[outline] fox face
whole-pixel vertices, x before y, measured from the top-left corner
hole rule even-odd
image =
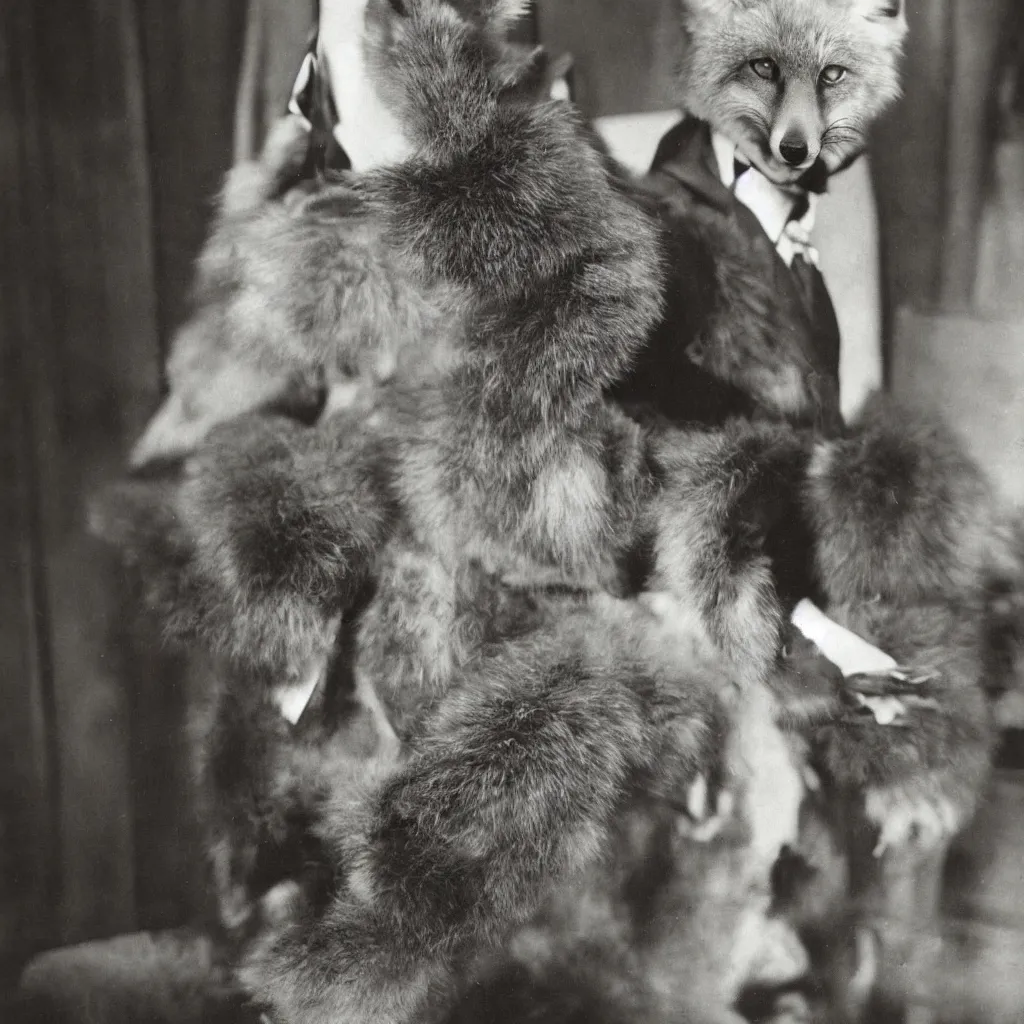
[[[865,147],[868,128],[899,93],[899,61],[907,28],[901,0],[680,0],[686,48],[680,75],[684,106],[736,143],[742,156],[780,185],[793,183],[820,160],[829,174],[851,163]]]

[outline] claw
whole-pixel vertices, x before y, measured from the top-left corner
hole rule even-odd
[[[879,973],[879,946],[877,937],[871,929],[863,926],[857,928],[855,940],[855,970],[848,983],[849,996],[861,1005],[866,1003],[875,984]]]
[[[272,928],[281,928],[294,918],[301,901],[301,890],[296,882],[289,880],[277,884],[272,888],[261,898],[259,906],[261,919],[264,924]]]
[[[906,718],[906,707],[898,698],[887,696],[869,696],[859,693],[854,693],[853,696],[860,706],[871,713],[879,725],[888,726],[901,723]]]
[[[806,997],[800,993],[793,992],[782,995],[777,999],[768,1024],[810,1024],[813,1020],[813,1013]]]
[[[688,814],[695,820],[702,820],[706,816],[708,796],[708,786],[706,777],[702,775],[697,778],[688,791],[686,805]]]
[[[869,695],[880,695],[890,696],[896,693],[918,693],[927,684],[939,678],[940,674],[938,670],[922,667],[914,669],[898,667],[893,669],[880,672],[869,672],[857,673],[846,677],[845,683],[857,692]]]
[[[802,762],[799,767],[801,778],[805,788],[810,793],[816,793],[821,792],[823,785],[820,775],[808,764]]]
[[[938,706],[934,700],[926,695],[926,685],[939,677],[940,672],[929,668],[910,668],[899,666],[892,669],[876,672],[859,673],[847,677],[845,681],[849,693],[861,708],[869,711],[881,726],[905,725],[909,704],[917,708]]]
[[[313,659],[291,679],[275,687],[271,696],[283,716],[290,724],[296,725],[310,702],[316,689],[324,681],[328,666],[325,659],[319,657]]]
[[[708,842],[717,836],[732,817],[735,804],[735,797],[729,790],[721,789],[711,796],[709,784],[706,776],[700,775],[691,785],[687,792],[685,801],[686,815],[679,820],[679,831],[696,842]]]
[[[867,818],[879,826],[879,836],[873,852],[876,857],[882,856],[887,850],[907,846],[912,842],[925,850],[933,848],[957,831],[960,814],[951,802],[941,797],[917,796],[900,789],[875,789],[868,792],[865,807]]]

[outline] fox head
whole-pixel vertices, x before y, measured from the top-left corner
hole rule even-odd
[[[686,49],[681,70],[682,102],[694,114],[737,143],[741,154],[774,181],[788,185],[820,161],[829,174],[849,164],[864,149],[868,127],[899,94],[899,65],[906,26],[902,0],[680,0]]]

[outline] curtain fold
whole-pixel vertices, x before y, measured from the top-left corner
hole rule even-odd
[[[236,104],[234,132],[234,162],[251,158],[258,152],[269,125],[284,112],[290,91],[315,20],[316,0],[249,0],[242,61]]]

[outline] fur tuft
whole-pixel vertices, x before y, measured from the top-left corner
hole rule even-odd
[[[196,540],[196,572],[218,596],[204,631],[233,658],[285,665],[299,672],[309,657],[319,656],[332,639],[333,621],[353,599],[371,571],[378,552],[391,531],[397,510],[390,489],[389,457],[379,444],[368,441],[356,421],[335,415],[313,431],[282,419],[249,417],[218,428],[194,460],[180,498],[181,511]]]
[[[823,586],[833,602],[881,597],[891,601],[910,602],[977,592],[993,541],[995,512],[990,490],[980,471],[944,426],[923,416],[913,416],[877,398],[845,439],[818,444],[812,461],[808,491],[811,518],[815,527],[818,569]]]
[[[495,26],[503,32],[509,24],[525,16],[532,4],[532,0],[455,0],[455,5],[469,16],[483,20]]]
[[[962,825],[973,808],[988,769],[993,733],[981,681],[985,663],[979,617],[955,605],[946,607],[935,604],[895,608],[890,605],[868,603],[855,609],[849,606],[837,615],[845,625],[892,655],[912,672],[930,671],[934,676],[919,694],[906,697],[907,720],[903,729],[881,725],[865,709],[852,707],[843,720],[818,732],[818,748],[824,770],[833,778],[861,790],[900,788],[926,796],[940,794],[959,808],[957,826]]]
[[[390,486],[389,459],[378,443],[366,440],[359,423],[336,415],[315,430],[278,417],[249,416],[217,428],[180,479],[135,482],[115,488],[98,502],[93,518],[94,531],[120,548],[126,560],[138,568],[147,604],[160,618],[170,638],[201,642],[211,651],[245,665],[302,674],[311,658],[322,657],[332,644],[338,616],[364,584],[393,526],[397,510]]]
[[[735,664],[736,671],[763,681],[779,650],[784,597],[810,575],[807,569],[793,563],[801,560],[799,551],[787,538],[800,536],[799,489],[808,458],[807,444],[787,428],[736,424],[717,433],[670,432],[656,451],[656,472],[663,485],[651,508],[655,568],[649,584],[653,590],[667,590],[685,604],[692,604],[723,655]]]

